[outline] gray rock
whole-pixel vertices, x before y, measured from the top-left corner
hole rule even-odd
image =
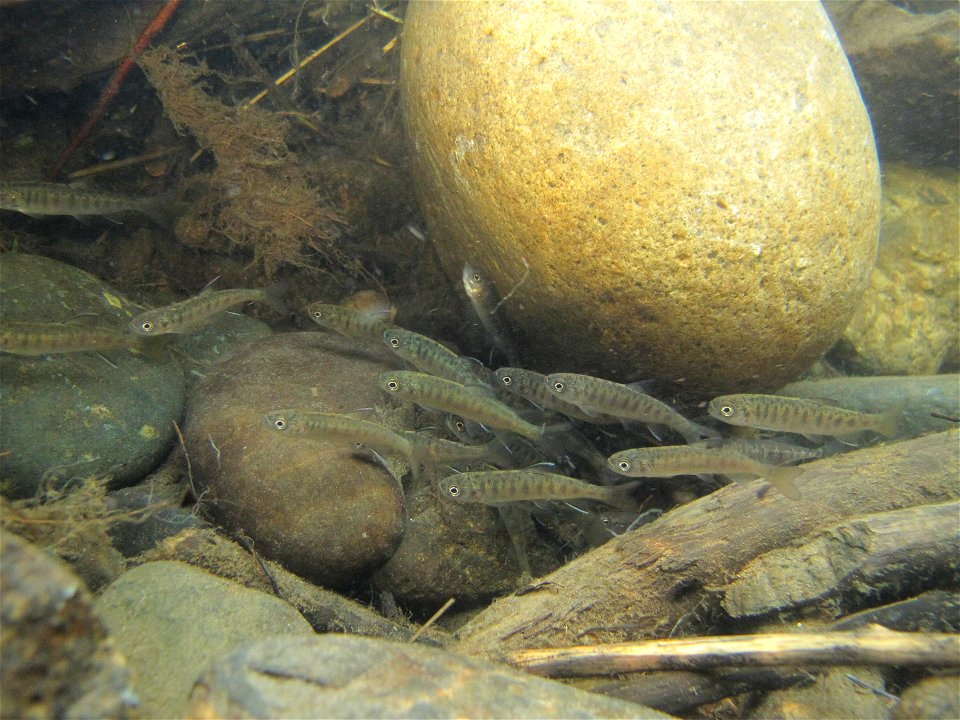
[[[129,688],[129,673],[124,659],[107,636],[106,627],[94,610],[91,597],[80,579],[62,563],[16,535],[0,530],[0,549],[3,559],[0,569],[0,620],[3,630],[0,642],[0,701],[4,718],[124,718],[133,717],[137,700]]]
[[[13,498],[31,496],[43,487],[60,487],[74,478],[95,475],[111,477],[115,486],[124,486],[139,479],[162,460],[175,439],[172,421],[180,417],[184,401],[183,377],[179,366],[163,352],[153,358],[126,350],[103,351],[104,359],[91,352],[28,357],[0,353],[0,412],[4,419],[0,445],[0,471],[3,494]],[[85,272],[45,257],[5,253],[0,260],[0,289],[4,322],[70,322],[93,314],[93,322],[123,328],[131,316],[141,311],[105,284]]]
[[[960,417],[960,375],[853,377],[794,382],[781,388],[777,393],[786,396],[833,400],[845,407],[864,412],[881,412],[896,407],[902,411],[898,421],[898,438],[913,438],[927,433],[948,430],[952,425],[949,421],[930,415],[936,413],[952,417]]]
[[[134,674],[134,685],[142,701],[142,716],[163,718],[182,717],[186,700],[193,682],[210,662],[247,642],[280,634],[313,635],[311,627],[296,610],[282,600],[217,577],[183,563],[160,561],[145,564],[127,572],[105,590],[96,603],[96,607],[119,647],[127,657]]]
[[[232,530],[242,529],[254,542],[258,551],[314,582],[331,587],[353,584],[387,561],[399,545],[406,518],[402,487],[378,465],[356,456],[352,445],[281,435],[266,425],[264,414],[278,409],[303,408],[342,414],[368,408],[382,400],[376,378],[396,361],[381,344],[315,332],[278,335],[257,340],[210,368],[193,392],[183,433],[201,498],[224,526]]]
[[[326,635],[309,638],[279,638],[251,644],[218,661],[202,676],[194,688],[188,709],[192,717],[246,717],[269,718],[313,717],[338,718],[434,718],[467,717],[556,718],[670,718],[651,708],[578,690],[556,682],[534,677],[504,666],[454,655],[438,649],[347,635]]]
[[[957,98],[957,59],[960,52],[960,18],[956,2],[942,3],[924,0],[907,9],[902,2],[827,0],[824,5],[831,18],[856,74],[861,91],[872,118],[881,159],[885,161],[905,161],[920,165],[955,166],[959,160],[957,139],[960,134],[960,105]]]
[[[880,669],[873,667],[839,667],[830,669],[819,675],[814,683],[805,687],[797,687],[770,692],[746,717],[765,720],[776,718],[836,718],[872,720],[885,717],[890,706],[884,698],[850,679],[850,675],[872,687],[884,691],[884,679]]]
[[[246,314],[233,312],[225,312],[213,318],[208,324],[191,333],[176,337],[175,355],[183,367],[185,376],[189,382],[196,382],[203,378],[207,367],[238,349],[240,345],[272,334],[270,328],[264,323]]]

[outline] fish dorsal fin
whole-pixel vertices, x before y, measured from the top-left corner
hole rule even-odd
[[[218,275],[212,279],[199,291],[198,295],[203,295],[203,294],[211,291],[214,284],[219,280],[220,276]]]
[[[625,386],[636,392],[648,395],[655,385],[656,381],[652,379],[638,381],[627,383]]]
[[[809,397],[803,399],[808,401],[814,403],[828,407],[836,407],[841,408],[843,407],[842,403],[832,399],[823,397]]]

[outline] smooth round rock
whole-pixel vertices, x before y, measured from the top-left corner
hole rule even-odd
[[[280,635],[314,635],[311,626],[291,605],[272,595],[250,589],[181,562],[160,561],[146,563],[127,572],[107,588],[97,600],[96,607],[134,672],[135,686],[142,701],[143,717],[168,718],[183,717],[186,700],[196,678],[211,662],[241,646],[258,639]]]
[[[287,568],[320,585],[339,587],[357,582],[389,559],[401,541],[406,518],[402,488],[384,469],[367,459],[356,457],[351,446],[300,437],[284,436],[267,426],[263,415],[277,409],[298,408],[334,413],[350,413],[382,403],[377,377],[396,363],[382,344],[316,332],[282,334],[257,340],[207,369],[205,378],[197,384],[190,400],[183,433],[201,500],[226,528],[249,535],[257,551],[282,563]],[[356,416],[375,421],[376,415],[367,411]]]
[[[12,498],[33,496],[41,488],[62,486],[79,477],[110,476],[114,488],[131,484],[144,476],[164,458],[175,440],[173,421],[179,419],[184,405],[184,382],[181,369],[168,353],[159,348],[150,356],[124,349],[104,350],[101,357],[92,352],[31,356],[0,353],[0,414],[3,418],[3,430],[0,434],[0,472],[3,494]],[[83,328],[84,322],[124,329],[130,318],[141,310],[103,282],[82,270],[46,257],[9,253],[0,256],[0,295],[3,322],[72,322]]]
[[[420,645],[347,635],[326,634],[307,638],[294,637],[265,640],[245,646],[216,662],[198,681],[191,694],[188,716],[207,719],[244,717],[393,718],[607,718],[666,719],[670,716],[634,703],[593,694],[502,665],[460,656]]]
[[[508,299],[500,309],[520,332],[524,364],[543,372],[562,370],[591,373],[622,381],[656,377],[710,393],[775,387],[798,376],[838,339],[867,283],[876,253],[880,199],[879,171],[871,126],[853,76],[826,14],[818,3],[586,3],[576,0],[511,3],[412,3],[405,19],[401,69],[405,114],[420,197],[436,246],[449,274],[459,280],[465,260],[485,271]]]

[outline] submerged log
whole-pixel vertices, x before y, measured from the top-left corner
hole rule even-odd
[[[545,578],[549,583],[536,592],[502,598],[462,627],[459,651],[498,658],[512,651],[534,647],[555,647],[582,643],[586,633],[599,642],[616,642],[631,638],[662,637],[674,634],[686,623],[693,625],[699,616],[718,611],[720,594],[706,590],[728,584],[745,565],[763,553],[785,546],[819,529],[851,516],[955,499],[960,493],[957,445],[960,434],[954,430],[903,442],[880,445],[810,463],[796,482],[803,499],[793,502],[772,489],[758,497],[759,482],[746,487],[734,484],[673,511],[657,520],[576,559]]]
[[[818,531],[799,545],[773,550],[751,561],[738,575],[737,579],[724,587],[723,609],[733,618],[763,615],[847,596],[867,596],[884,599],[898,597],[928,585],[933,578],[948,584],[957,583],[960,564],[960,502],[948,502],[862,516]]]

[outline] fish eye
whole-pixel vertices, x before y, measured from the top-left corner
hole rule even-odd
[[[455,429],[459,432],[465,432],[466,430],[466,426],[464,422],[462,421],[457,421],[455,424]]]
[[[313,312],[313,317],[316,319],[322,319],[323,315],[323,311],[321,310],[317,310]]]
[[[561,381],[555,381],[553,384],[553,389],[557,392],[562,392],[565,388],[565,384]]]
[[[725,405],[720,408],[720,413],[725,417],[731,417],[734,413],[734,408],[729,405]]]
[[[386,386],[388,390],[394,391],[399,390],[400,386],[399,382],[393,379],[391,379],[386,382]]]
[[[396,337],[390,337],[388,343],[389,341],[389,345],[393,348],[397,348],[401,346],[400,340]]]
[[[455,485],[450,485],[447,490],[450,496],[454,497],[458,497],[461,491],[459,487]]]
[[[630,461],[622,460],[618,462],[618,469],[623,472],[629,471],[631,467]]]
[[[475,273],[472,277],[472,281],[475,283],[481,283],[483,279],[481,275],[479,273]]]
[[[287,420],[283,417],[276,417],[273,422],[274,427],[278,430],[283,430],[287,428]]]
[[[154,330],[154,326],[153,322],[149,321],[143,321],[140,326],[141,330],[148,333]]]
[[[512,384],[512,380],[511,376],[506,375],[501,378],[501,380],[503,384],[508,386]]]

